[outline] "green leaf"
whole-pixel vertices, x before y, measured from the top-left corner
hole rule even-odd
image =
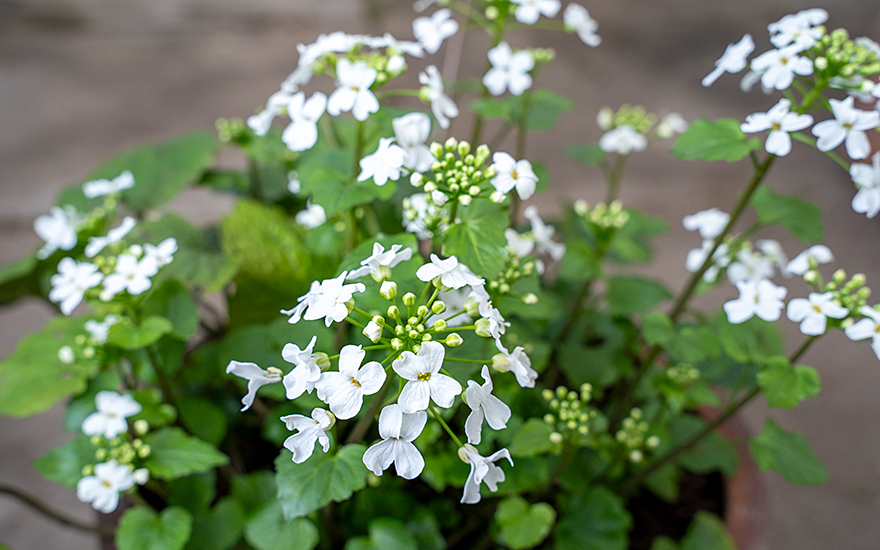
[[[564,150],[564,156],[577,161],[585,165],[589,166],[601,164],[607,159],[607,154],[600,148],[598,144],[577,144],[567,146]]]
[[[699,159],[708,161],[723,160],[730,162],[738,161],[745,157],[751,152],[760,148],[760,142],[756,139],[747,140],[740,128],[740,122],[733,119],[722,119],[712,122],[702,118],[692,122],[687,130],[677,138],[670,152],[682,160],[692,160]]]
[[[804,485],[818,485],[827,482],[828,475],[822,463],[807,441],[802,435],[785,431],[781,428],[771,419],[767,419],[762,433],[748,442],[749,449],[759,468],[763,471],[774,470],[791,483]]]
[[[724,524],[717,516],[705,511],[699,511],[694,518],[685,536],[681,541],[680,550],[738,550],[727,532]]]
[[[199,439],[188,435],[180,428],[173,427],[162,429],[144,436],[142,441],[151,447],[151,453],[145,461],[145,466],[149,469],[151,476],[161,479],[172,479],[196,473],[205,472],[228,462],[228,457],[218,450],[214,446]]]
[[[185,509],[176,506],[167,508],[160,514],[145,506],[138,506],[129,509],[122,515],[116,535],[116,544],[120,550],[182,550],[191,533],[193,518]]]
[[[707,327],[693,326],[683,326],[678,329],[673,338],[668,344],[667,350],[671,356],[681,361],[694,363],[709,359],[717,358],[721,351],[721,345],[715,333]]]
[[[793,408],[806,398],[817,396],[821,388],[821,384],[818,372],[813,368],[806,366],[790,366],[788,360],[782,356],[778,356],[765,363],[756,377],[768,405],[774,408]]]
[[[715,319],[714,323],[726,355],[738,363],[764,363],[774,356],[783,354],[784,350],[781,337],[776,324],[765,321],[755,317],[741,324],[730,324],[725,315],[721,314]]]
[[[41,330],[22,339],[14,352],[0,363],[0,414],[23,418],[47,410],[60,400],[85,390],[88,379],[97,373],[99,366],[97,357],[87,358],[78,354],[73,364],[66,364],[59,359],[58,352],[64,345],[76,350],[82,347],[76,343],[77,336],[85,335],[84,318],[55,317]]]
[[[506,239],[504,235],[507,219],[506,215],[499,212],[494,216],[490,213],[483,217],[463,218],[461,222],[452,224],[446,234],[446,239],[442,248],[442,254],[446,257],[454,255],[477,275],[485,277],[494,277],[501,271],[507,258]]]
[[[174,328],[171,321],[158,315],[152,315],[143,319],[140,325],[135,325],[130,318],[124,317],[109,328],[108,343],[115,345],[128,350],[134,350],[146,347],[158,341],[162,336],[171,332]]]
[[[486,120],[502,119],[512,120],[513,115],[510,102],[491,98],[484,98],[473,101],[468,108],[474,113]]]
[[[563,112],[574,108],[574,103],[568,98],[548,90],[541,89],[533,92],[529,100],[529,108],[525,125],[527,130],[532,131],[545,131],[554,128],[557,124]]]
[[[628,532],[632,523],[632,519],[626,510],[620,497],[605,488],[595,488],[575,496],[566,507],[555,531],[555,550],[626,550],[628,546]]]
[[[286,520],[278,503],[273,503],[248,521],[245,527],[245,539],[257,550],[311,550],[318,544],[318,531],[312,522],[304,518],[297,518],[290,521]]]
[[[513,437],[509,449],[512,456],[523,457],[533,456],[545,453],[551,449],[553,445],[550,440],[550,434],[554,431],[553,427],[542,420],[538,418],[532,418],[525,422]]]
[[[40,288],[37,274],[40,264],[34,255],[30,255],[22,259],[4,266],[0,270],[0,305],[4,305],[25,296],[40,294]]]
[[[340,502],[349,498],[352,494],[365,486],[367,470],[362,460],[363,454],[366,449],[363,445],[351,444],[343,447],[334,455],[322,453],[314,453],[311,458],[300,464],[293,463],[291,452],[285,450],[275,459],[277,494],[286,518],[294,518],[306,515],[331,502]]]
[[[304,196],[311,195],[312,202],[322,206],[328,218],[357,205],[368,203],[377,199],[385,201],[392,197],[397,188],[397,183],[389,180],[384,186],[378,186],[370,179],[361,182],[355,181],[361,169],[357,168],[357,173],[352,173],[355,169],[352,152],[340,150],[325,150],[306,156],[297,167],[298,177],[302,185],[300,194]],[[364,150],[363,155],[373,152],[370,150]]]
[[[802,242],[820,242],[823,238],[823,230],[821,218],[821,209],[816,205],[792,196],[775,193],[766,186],[762,186],[753,195],[750,202],[758,213],[759,223],[766,225],[778,225],[787,229],[797,239]]]
[[[680,547],[672,540],[664,536],[659,536],[654,539],[650,548],[650,550],[680,550]]]
[[[609,278],[608,283],[609,287],[607,297],[609,311],[614,314],[625,315],[642,312],[672,297],[672,295],[664,285],[656,281],[639,277],[617,276]]]
[[[707,473],[718,469],[728,476],[733,476],[739,464],[739,458],[731,444],[722,438],[716,431],[704,438],[693,447],[679,456],[677,463],[688,470],[698,473]],[[663,449],[672,448],[689,440],[696,434],[705,427],[705,421],[693,415],[683,415],[674,419],[670,424],[668,441],[664,441]]]
[[[530,505],[527,501],[520,497],[510,497],[500,502],[496,510],[495,519],[500,528],[501,540],[502,544],[514,550],[522,550],[535,547],[543,541],[549,534],[555,522],[556,512],[550,504],[543,502]]]
[[[219,445],[225,436],[227,428],[227,420],[223,410],[216,405],[203,398],[192,396],[185,396],[178,399],[177,403],[181,421],[188,430],[199,438],[213,445]]]
[[[194,514],[205,511],[210,507],[216,496],[217,482],[215,472],[211,471],[200,474],[196,474],[176,479],[168,483],[168,505],[182,507]]]
[[[581,240],[573,239],[566,243],[566,252],[560,263],[559,272],[559,277],[569,281],[585,281],[597,277],[601,272],[601,268],[596,257],[596,253],[593,246],[589,243]]]
[[[83,468],[98,463],[95,454],[96,448],[92,445],[88,436],[82,435],[71,440],[64,445],[50,450],[44,455],[33,462],[34,467],[46,478],[60,483],[68,487],[75,487],[77,483],[83,476]]]
[[[149,300],[144,304],[145,314],[150,315],[157,315],[168,319],[172,325],[170,333],[178,339],[185,340],[194,334],[200,326],[200,320],[198,308],[183,284],[177,281],[169,280],[160,286],[151,294]]]
[[[371,521],[368,529],[369,537],[359,537],[349,540],[343,550],[418,550],[419,546],[416,537],[408,531],[402,522],[393,518],[380,518]]]
[[[268,503],[276,502],[276,490],[273,473],[269,471],[261,471],[246,475],[235,476],[232,480],[232,489],[231,493],[232,497],[242,504],[246,514],[250,516],[262,508]]]
[[[652,238],[663,233],[667,230],[667,223],[664,218],[653,216],[632,208],[623,209],[630,217],[626,224],[615,232],[608,250],[608,257],[620,263],[649,262],[652,257],[653,249]]]
[[[244,528],[244,512],[240,503],[232,498],[225,498],[210,510],[197,514],[193,523],[192,534],[184,550],[230,550],[239,540]]]
[[[672,321],[664,313],[657,311],[646,313],[642,321],[642,333],[647,343],[651,345],[662,345],[668,342],[674,336],[674,327]]]

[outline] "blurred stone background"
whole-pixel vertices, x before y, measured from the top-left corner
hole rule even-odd
[[[84,180],[103,160],[119,151],[197,129],[210,129],[218,117],[246,117],[259,108],[296,64],[296,45],[333,30],[379,34],[389,30],[400,39],[410,39],[413,14],[409,0],[0,0],[0,266],[31,252],[41,244],[32,229],[33,219],[48,210],[60,188]],[[738,91],[738,77],[726,76],[708,90],[698,84],[725,47],[748,31],[755,37],[759,52],[767,48],[766,24],[797,10],[824,6],[830,13],[829,27],[846,27],[853,34],[880,38],[879,5],[861,0],[828,0],[821,6],[794,0],[590,0],[583,2],[598,21],[603,44],[592,50],[570,35],[526,30],[510,38],[514,46],[548,46],[557,50],[557,62],[541,74],[536,84],[563,92],[577,102],[578,114],[565,117],[557,130],[531,138],[527,157],[549,165],[553,192],[534,201],[546,215],[573,197],[595,202],[605,195],[599,174],[562,157],[566,143],[596,141],[600,133],[593,120],[600,107],[639,103],[661,115],[675,110],[688,119],[734,117],[768,109],[777,99]],[[875,435],[880,418],[880,364],[867,344],[853,344],[835,332],[810,351],[802,361],[819,369],[825,386],[822,394],[793,411],[771,411],[782,427],[804,433],[828,466],[831,481],[823,487],[792,487],[773,474],[767,476],[771,514],[767,547],[777,550],[880,549],[880,439]],[[672,143],[655,145],[632,160],[620,194],[625,203],[668,218],[670,232],[660,239],[655,262],[643,269],[677,289],[683,281],[686,251],[699,245],[698,238],[679,227],[683,215],[714,206],[729,210],[749,174],[744,167],[717,163],[679,163],[664,151]],[[864,272],[876,286],[880,281],[879,222],[852,212],[849,204],[855,191],[847,174],[826,157],[796,143],[792,154],[776,166],[768,182],[777,191],[796,194],[823,205],[827,243],[848,273]],[[45,414],[23,420],[0,418],[0,480],[40,495],[51,505],[85,519],[95,519],[90,507],[77,501],[72,491],[40,479],[29,462],[72,436],[62,432],[60,406]],[[0,541],[15,549],[96,549],[94,538],[60,528],[8,498],[0,498]],[[0,311],[0,357],[12,352],[18,338],[42,326],[52,313],[39,303],[25,302]],[[231,203],[194,193],[171,206],[201,221],[217,218]],[[476,77],[484,65],[484,40],[475,32],[464,37],[461,73]],[[760,431],[767,410],[755,404],[744,414],[752,431]],[[702,300],[714,306],[736,295],[733,287],[725,287]],[[782,234],[764,234],[779,238],[792,258],[805,247]],[[796,326],[785,321],[791,349],[800,342]],[[452,126],[452,134],[467,135],[470,126],[462,124]],[[790,295],[805,295],[808,289],[792,282]],[[428,61],[442,66],[442,52]]]

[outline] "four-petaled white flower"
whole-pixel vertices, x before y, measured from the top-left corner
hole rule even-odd
[[[516,160],[506,152],[495,152],[493,156],[493,165],[498,173],[491,179],[491,184],[500,192],[506,194],[515,187],[520,199],[525,200],[529,198],[534,194],[538,179],[533,170],[531,163],[527,160]]]
[[[868,218],[873,218],[880,210],[880,152],[873,154],[872,161],[872,165],[857,163],[853,163],[850,168],[850,174],[853,181],[858,187],[858,190],[852,201],[852,207],[855,212],[865,213]]]
[[[286,397],[290,400],[298,398],[305,392],[311,393],[321,376],[321,370],[314,357],[313,350],[317,337],[313,336],[306,348],[302,349],[291,343],[286,343],[282,350],[282,357],[286,362],[296,365],[293,369],[283,377],[282,381],[286,391]]]
[[[416,172],[423,172],[429,169],[434,159],[426,142],[430,134],[430,119],[426,114],[419,112],[413,112],[392,120],[392,125],[397,143],[405,152],[402,166]]]
[[[848,310],[835,301],[833,291],[823,293],[810,293],[809,298],[794,298],[788,303],[787,316],[791,321],[800,323],[800,329],[803,334],[814,336],[824,334],[826,330],[827,318],[842,319],[848,315]]]
[[[813,62],[808,58],[799,56],[797,46],[788,46],[783,48],[770,50],[755,58],[751,64],[751,69],[761,73],[761,82],[764,87],[785,90],[792,84],[795,74],[805,76],[813,74]]]
[[[774,272],[774,261],[763,254],[747,247],[740,250],[730,264],[727,271],[728,277],[731,283],[736,284],[743,281],[756,281],[773,278]]]
[[[94,320],[87,320],[84,325],[85,330],[89,333],[91,341],[96,344],[102,344],[107,343],[110,327],[118,322],[118,316],[109,313],[101,322]]]
[[[71,250],[77,245],[77,227],[80,223],[80,217],[72,206],[68,205],[63,208],[57,207],[51,207],[49,215],[42,215],[36,218],[33,225],[36,234],[45,241],[45,245],[36,253],[37,259],[45,259],[59,249],[67,251]]]
[[[521,23],[529,25],[536,23],[541,15],[550,18],[555,17],[559,10],[561,5],[559,0],[510,0],[517,6],[514,12],[514,17]]]
[[[445,39],[450,37],[458,31],[459,27],[458,23],[451,17],[451,10],[442,8],[429,17],[422,17],[418,18],[413,21],[413,35],[426,52],[430,54],[436,53]]]
[[[500,353],[493,356],[493,367],[496,371],[503,372],[513,372],[519,385],[525,388],[531,388],[535,386],[538,374],[531,366],[531,361],[524,351],[523,347],[519,346],[515,347],[513,352],[509,352],[502,344],[500,340],[496,340],[496,346]]]
[[[382,441],[374,444],[364,452],[363,462],[371,472],[379,477],[393,462],[397,475],[405,479],[414,479],[423,471],[425,463],[423,458],[418,450],[412,442],[420,435],[427,421],[427,414],[423,411],[417,411],[413,413],[405,413],[399,405],[393,404],[385,406],[379,415],[379,433]]]
[[[316,228],[325,223],[327,219],[325,210],[321,205],[312,203],[310,198],[307,201],[306,208],[296,213],[294,219],[296,223],[310,229]]]
[[[843,100],[829,99],[834,118],[817,123],[811,131],[818,138],[816,146],[821,151],[828,151],[835,148],[845,141],[847,154],[853,159],[864,159],[870,154],[871,147],[865,131],[875,128],[880,124],[880,112],[875,110],[867,111],[854,108],[854,99],[851,95]]]
[[[132,216],[126,216],[120,225],[108,231],[107,235],[103,237],[90,237],[88,243],[85,248],[84,253],[87,258],[93,258],[103,250],[108,245],[121,241],[136,226],[137,222]]]
[[[169,237],[160,242],[158,245],[144,244],[144,253],[145,257],[152,258],[155,262],[158,268],[164,267],[172,262],[174,253],[178,251],[178,245],[175,238]]]
[[[281,314],[289,316],[289,324],[296,324],[302,317],[304,312],[310,307],[318,301],[322,293],[322,284],[318,281],[313,281],[308,292],[297,299],[297,305],[289,310],[281,310]]]
[[[107,462],[95,465],[94,475],[86,476],[79,480],[76,487],[77,498],[84,503],[89,503],[96,510],[106,514],[115,510],[119,502],[119,493],[132,488],[135,484],[135,479],[132,473],[132,468],[128,465],[121,465],[114,459]]]
[[[462,392],[461,386],[455,379],[439,372],[443,364],[445,353],[445,347],[438,342],[430,341],[423,343],[417,355],[408,350],[404,352],[392,364],[393,370],[402,378],[408,381],[404,386],[398,399],[402,412],[410,413],[427,409],[431,400],[444,409],[451,407],[456,396]]]
[[[648,142],[646,137],[633,128],[633,126],[626,124],[613,129],[607,132],[600,138],[599,146],[605,153],[617,153],[623,155],[628,155],[634,152],[639,152],[644,150],[647,146]]]
[[[507,243],[507,247],[516,258],[523,258],[531,254],[534,249],[535,245],[534,239],[530,235],[526,234],[520,235],[514,228],[507,228],[504,233]]]
[[[240,377],[248,381],[247,387],[248,391],[241,401],[243,405],[241,411],[244,411],[251,407],[255,399],[257,390],[264,385],[282,381],[282,371],[275,367],[271,366],[264,370],[256,364],[251,362],[241,362],[232,360],[226,367],[226,372]]]
[[[442,77],[436,66],[430,65],[423,72],[419,74],[419,81],[424,87],[419,91],[431,105],[432,112],[440,127],[444,129],[448,128],[450,123],[448,119],[458,117],[459,111],[455,104],[444,92],[444,87]]]
[[[802,11],[784,16],[779,20],[768,25],[768,30],[771,34],[770,41],[775,47],[782,47],[790,44],[796,47],[799,51],[803,51],[813,46],[817,40],[821,38],[823,33],[820,29],[816,28],[827,20],[828,15],[825,10],[816,8]]]
[[[352,418],[359,412],[365,395],[372,395],[379,391],[386,379],[386,374],[383,367],[377,361],[372,361],[360,366],[366,354],[361,346],[347,345],[340,352],[338,364],[339,368],[338,372],[324,372],[315,385],[318,398],[327,403],[334,415],[341,420]]]
[[[548,254],[553,260],[558,261],[565,255],[565,245],[551,240],[555,234],[555,228],[544,223],[538,214],[537,206],[531,205],[523,210],[523,216],[529,220],[532,234],[539,252]]]
[[[247,123],[248,127],[252,129],[257,136],[265,136],[268,132],[275,117],[280,115],[284,112],[291,97],[291,92],[283,89],[270,96],[264,110],[248,118]]]
[[[95,399],[97,412],[90,414],[83,422],[81,426],[83,433],[91,436],[100,435],[110,440],[127,431],[128,427],[126,418],[137,414],[142,411],[142,406],[130,395],[105,390],[97,393]]]
[[[360,159],[359,163],[361,171],[356,180],[363,181],[372,178],[375,184],[383,187],[389,179],[394,181],[398,180],[403,172],[403,168],[406,155],[406,151],[394,142],[394,138],[380,138],[379,146],[375,152]]]
[[[83,193],[87,198],[92,199],[98,197],[120,192],[133,187],[135,183],[133,175],[129,170],[125,170],[118,176],[112,180],[103,179],[95,180],[83,184]]]
[[[327,432],[333,424],[333,418],[326,410],[319,408],[314,408],[311,413],[311,417],[297,414],[286,415],[280,418],[286,425],[288,430],[298,430],[298,433],[291,435],[285,439],[283,446],[293,453],[292,461],[298,464],[306,461],[313,453],[316,442],[320,442],[324,452],[328,452],[330,447],[330,439]]]
[[[106,301],[122,291],[126,291],[132,295],[140,295],[151,287],[151,277],[157,274],[158,268],[155,258],[146,256],[139,260],[136,256],[129,254],[122,254],[118,256],[115,271],[104,279],[103,288],[100,295],[101,299]]]
[[[482,79],[482,83],[492,95],[499,96],[508,90],[514,95],[520,95],[532,85],[532,78],[529,73],[534,67],[534,60],[530,52],[521,50],[514,53],[506,42],[502,42],[488,52],[488,58],[492,66]]]
[[[810,126],[813,122],[812,116],[805,114],[790,113],[790,100],[783,98],[766,113],[754,113],[747,116],[745,122],[741,124],[741,130],[745,133],[752,133],[770,130],[765,143],[766,152],[779,156],[786,156],[791,150],[791,139],[789,133],[802,130]]]
[[[722,306],[730,323],[735,324],[741,323],[756,315],[766,321],[777,321],[784,306],[783,301],[787,292],[786,288],[777,286],[768,280],[763,279],[757,281],[753,280],[736,282],[740,294],[739,298],[727,302]]]
[[[720,269],[729,265],[731,258],[728,256],[729,248],[726,243],[720,243],[712,256],[713,260],[703,275],[703,280],[707,282],[713,282],[717,279]],[[712,250],[715,246],[714,240],[704,240],[700,248],[690,250],[686,257],[685,267],[689,272],[694,273],[699,270]]]
[[[565,26],[574,30],[583,43],[591,47],[595,47],[601,44],[601,38],[596,33],[598,28],[598,24],[590,15],[587,9],[578,4],[572,3],[566,7],[563,16],[563,21]]]
[[[480,300],[478,310],[482,319],[489,322],[485,330],[493,338],[498,341],[505,332],[510,323],[505,320],[498,309],[494,307],[488,299]]]
[[[390,270],[402,262],[410,259],[413,252],[411,248],[405,248],[401,250],[404,246],[397,244],[392,245],[390,249],[386,251],[381,243],[375,242],[372,249],[372,254],[361,262],[361,267],[348,273],[347,280],[355,279],[370,274],[376,281],[383,281],[388,279],[391,273]]]
[[[304,92],[299,92],[291,97],[287,105],[288,115],[291,121],[282,134],[282,140],[290,150],[298,152],[311,149],[317,141],[318,135],[317,122],[324,113],[327,105],[327,97],[322,93],[316,92],[306,101]]]
[[[97,286],[104,278],[97,265],[85,262],[79,263],[69,257],[65,257],[58,263],[58,273],[52,276],[50,280],[52,287],[48,297],[53,303],[59,303],[60,310],[65,315],[69,315],[82,301],[87,290]]]
[[[829,263],[834,260],[833,254],[827,246],[823,245],[815,245],[802,252],[788,263],[783,272],[785,275],[803,275],[809,270],[815,268],[816,265]]]
[[[754,51],[755,45],[753,39],[749,34],[745,34],[740,41],[734,44],[729,44],[721,57],[715,63],[716,68],[702,80],[702,86],[707,87],[714,83],[723,73],[728,72],[734,74],[743,70],[747,65],[747,57]]]
[[[489,426],[494,430],[504,429],[511,416],[511,409],[497,397],[492,395],[493,385],[488,368],[485,364],[482,368],[481,375],[485,383],[481,385],[472,380],[468,380],[468,387],[465,391],[465,401],[471,411],[465,422],[465,433],[470,444],[477,445],[481,442],[481,431],[484,418]]]
[[[710,209],[701,211],[691,215],[685,216],[682,221],[683,227],[689,231],[698,231],[703,239],[714,239],[720,235],[730,220],[730,215],[716,208]]]
[[[437,278],[440,280],[440,284],[448,289],[458,289],[468,285],[479,285],[484,281],[477,277],[465,266],[459,263],[458,259],[454,256],[441,260],[437,255],[432,253],[430,257],[431,263],[427,263],[423,265],[417,270],[416,275],[422,282],[429,282]]]
[[[377,98],[370,89],[377,76],[377,71],[369,66],[362,60],[354,63],[344,58],[339,60],[336,67],[338,86],[328,99],[327,111],[331,116],[336,116],[343,112],[351,111],[356,120],[363,121],[367,119],[371,113],[379,111],[379,104]]]
[[[880,360],[880,311],[866,305],[861,308],[861,314],[866,317],[858,321],[844,330],[847,337],[854,341],[860,341],[868,338],[872,338],[872,349]]]
[[[289,323],[294,324],[302,318],[306,320],[314,320],[325,318],[325,325],[329,327],[333,321],[340,322],[348,315],[349,311],[346,303],[351,300],[354,292],[364,292],[366,287],[361,283],[343,284],[348,272],[346,271],[337,277],[318,282],[312,282],[309,292],[299,298],[297,306],[289,310],[281,310],[282,314],[290,316]]]
[[[495,462],[503,458],[507,459],[512,467],[513,461],[507,449],[502,449],[487,457],[482,457],[474,446],[466,444],[459,449],[459,455],[462,460],[470,465],[470,472],[465,483],[461,503],[472,504],[478,503],[481,499],[480,490],[480,484],[484,483],[493,492],[497,491],[497,484],[505,480],[505,475],[501,467],[497,466]]]
[[[664,139],[670,138],[677,134],[683,133],[689,128],[689,124],[678,112],[672,112],[663,117],[656,129],[656,134],[659,138]]]

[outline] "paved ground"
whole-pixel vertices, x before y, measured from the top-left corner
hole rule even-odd
[[[410,37],[408,2],[339,0],[316,2],[269,0],[153,0],[149,2],[101,0],[0,0],[0,189],[0,266],[38,247],[31,220],[46,211],[60,187],[83,179],[101,160],[118,151],[194,129],[211,128],[217,117],[247,116],[267,98],[296,63],[295,45],[335,29],[357,32],[395,31],[400,38]],[[749,31],[764,45],[763,26],[786,13],[813,6],[794,0],[745,0],[740,2],[593,0],[587,6],[600,23],[603,46],[593,51],[572,38],[530,33],[520,38],[556,48],[559,62],[541,75],[541,83],[564,90],[581,108],[580,118],[567,117],[557,132],[530,141],[529,156],[550,164],[555,196],[539,201],[548,212],[567,197],[597,201],[603,196],[597,173],[583,170],[559,155],[563,143],[598,139],[592,116],[600,106],[639,102],[658,112],[679,111],[687,118],[732,116],[738,119],[769,106],[760,93],[741,95],[732,76],[706,91],[698,83],[727,44]],[[828,466],[832,481],[822,488],[794,487],[768,475],[772,515],[768,547],[777,550],[872,550],[880,547],[880,527],[875,520],[880,509],[880,441],[875,435],[880,415],[876,397],[880,384],[880,365],[867,345],[854,345],[834,334],[803,359],[820,370],[825,386],[823,393],[794,412],[772,412],[784,427],[805,433]],[[674,221],[689,213],[716,205],[729,210],[746,174],[740,167],[705,163],[681,166],[658,147],[634,160],[621,192],[624,201],[672,219],[670,234],[661,239],[657,261],[649,270],[672,285],[680,285],[684,255],[698,243]],[[797,145],[794,153],[774,171],[772,186],[783,192],[798,193],[825,206],[826,240],[848,272],[868,272],[870,281],[880,281],[880,257],[877,253],[878,222],[853,213],[848,206],[853,193],[848,177],[831,162]],[[92,518],[90,508],[77,502],[71,491],[41,481],[28,463],[64,439],[57,410],[27,420],[0,419],[0,482],[14,482],[82,518]],[[56,527],[7,499],[0,499],[0,540],[17,550],[96,548],[91,538]],[[25,303],[0,312],[0,357],[10,352],[18,338],[44,324],[49,312],[37,304]],[[860,0],[826,1],[833,25],[878,38],[877,6]],[[202,196],[177,202],[176,207],[206,220],[229,206],[223,201],[205,201]],[[466,55],[477,42],[469,36],[464,44],[463,70],[475,74],[485,61]],[[745,414],[753,430],[759,430],[766,412],[755,406]],[[798,244],[783,241],[791,256],[800,251]],[[716,303],[730,296],[718,295],[706,299]]]

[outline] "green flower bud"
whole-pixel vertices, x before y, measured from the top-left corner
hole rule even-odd
[[[416,311],[416,315],[419,319],[423,319],[427,317],[431,311],[428,307],[424,305],[420,305],[417,309]]]
[[[837,269],[832,276],[832,280],[835,284],[839,286],[839,285],[843,284],[846,279],[846,273],[844,269]]]
[[[386,321],[384,317],[378,315],[374,315],[371,320],[375,323],[381,327],[385,327],[386,323]]]
[[[326,372],[330,368],[331,364],[330,359],[327,353],[321,352],[316,352],[311,355],[311,358],[316,364],[322,372]]]
[[[444,153],[443,145],[437,142],[433,142],[429,148],[432,155],[439,160],[443,157]],[[434,167],[432,165],[432,171],[439,171],[440,166]]]
[[[389,301],[393,301],[396,297],[398,288],[396,283],[392,281],[386,281],[381,284],[380,290],[380,295],[385,299]]]
[[[643,460],[644,456],[642,452],[638,450],[634,450],[629,453],[629,460],[634,463],[639,463]]]
[[[453,137],[449,137],[444,144],[445,151],[450,153],[456,150],[458,146],[458,141]]]
[[[555,431],[550,434],[549,439],[551,443],[556,444],[561,444],[563,440],[563,437],[561,433]]]
[[[550,401],[554,398],[554,394],[552,390],[548,389],[544,389],[541,394],[543,399],[547,401]]]
[[[139,436],[145,435],[149,430],[149,423],[146,421],[148,420],[141,419],[134,421],[133,426],[134,432]]]
[[[459,334],[455,333],[450,333],[446,338],[444,342],[449,347],[456,347],[460,346],[463,342],[463,338]]]
[[[491,152],[489,148],[486,144],[482,144],[477,147],[475,154],[475,166],[482,166],[491,155]]]
[[[402,298],[403,304],[409,307],[415,305],[416,299],[417,299],[414,293],[410,292],[407,292]]]
[[[458,198],[460,204],[464,206],[469,206],[472,202],[473,197],[470,195],[460,195]]]
[[[446,305],[443,301],[437,300],[431,305],[431,310],[434,314],[439,315],[446,311]]]
[[[402,340],[398,338],[395,338],[391,340],[391,344],[392,348],[396,351],[400,351],[404,348],[404,344]]]
[[[399,319],[400,317],[400,313],[399,308],[395,305],[393,305],[388,308],[387,312],[387,316],[392,319]]]
[[[439,319],[433,323],[432,329],[435,331],[441,331],[446,329],[447,327],[447,323],[444,319]]]
[[[556,419],[553,415],[548,413],[544,415],[543,419],[545,423],[550,424],[555,424],[556,420]]]
[[[458,146],[458,155],[463,158],[470,154],[471,146],[469,142],[465,141],[461,141]]]
[[[82,468],[81,472],[84,477],[94,475],[94,465],[87,465]]]
[[[147,458],[151,453],[151,448],[149,445],[145,445],[138,449],[137,452],[138,457],[143,458]]]
[[[106,449],[100,448],[95,451],[95,456],[97,460],[102,461],[106,460],[108,455],[108,453]]]
[[[475,324],[475,333],[480,336],[487,338],[492,337],[489,329],[490,325],[490,321],[486,319],[479,319]]]

